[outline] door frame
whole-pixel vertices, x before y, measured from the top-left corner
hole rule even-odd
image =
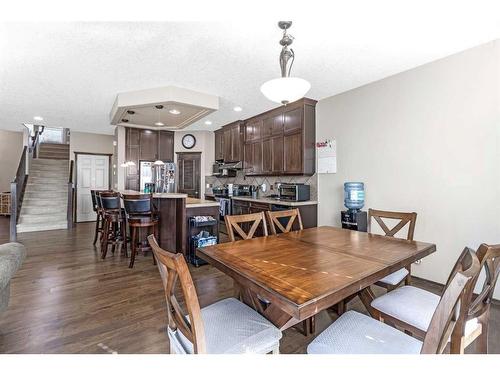
[[[203,198],[202,197],[202,187],[204,182],[202,177],[202,164],[203,160],[202,155],[203,155],[201,151],[187,151],[189,152],[181,151],[177,151],[179,152],[175,152],[175,161],[177,169],[176,172],[177,187],[176,189],[178,192],[180,186],[179,179],[180,170],[178,158],[180,154],[187,155],[193,155],[198,154],[200,157],[200,178],[199,195],[199,199]]]
[[[74,202],[73,222],[78,224],[77,219],[78,199],[76,199],[78,191],[78,155],[108,156],[108,190],[111,190],[112,170],[112,158],[113,154],[109,153],[98,153],[86,152],[74,151],[75,158],[74,179],[75,183]]]

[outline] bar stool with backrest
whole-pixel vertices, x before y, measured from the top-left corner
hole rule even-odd
[[[482,244],[478,249],[477,254],[481,268],[485,270],[485,279],[480,293],[476,296],[472,296],[465,302],[466,314],[464,324],[460,325],[452,337],[450,349],[451,353],[463,353],[466,347],[476,340],[476,352],[484,354],[488,353],[488,328],[490,307],[493,294],[500,271],[500,245],[491,245]],[[374,316],[382,320],[402,328],[417,337],[424,337],[430,325],[432,314],[439,302],[439,296],[425,290],[411,286],[404,286],[373,300],[370,305],[374,310]],[[478,282],[477,277],[473,281],[472,291]],[[449,277],[447,284],[451,281]]]
[[[149,235],[148,241],[154,252],[164,289],[167,307],[168,325],[167,331],[170,343],[170,353],[183,354],[234,354],[279,353],[279,342],[282,336],[281,331],[265,318],[245,304],[234,298],[227,298],[216,302],[201,309],[199,303],[194,283],[183,255],[179,253],[175,254],[164,250],[159,247],[153,235]],[[187,312],[182,309],[176,297],[178,287],[184,299]]]
[[[355,311],[349,311],[341,316],[307,346],[307,354],[441,354],[445,349],[449,340],[463,322],[466,316],[465,304],[472,292],[474,279],[478,276],[481,269],[478,259],[474,251],[466,248],[458,260],[452,272],[448,283],[432,315],[427,333],[422,341],[404,333],[393,327],[375,319]]]
[[[130,230],[131,246],[131,254],[129,268],[133,268],[135,260],[136,254],[139,251],[145,252],[150,250],[152,248],[143,245],[143,241],[147,242],[147,237],[150,233],[152,231],[155,237],[158,238],[158,228],[159,220],[158,215],[153,203],[152,194],[124,194],[122,195],[126,217],[126,221]],[[143,234],[144,229],[145,230],[144,237]]]
[[[112,192],[108,190],[90,190],[91,194],[92,204],[92,208],[93,210],[96,214],[96,221],[95,232],[94,236],[93,245],[95,245],[98,239],[99,235],[100,233],[102,237],[103,227],[103,215],[102,208],[100,203],[100,199],[98,199],[98,194],[102,192]]]
[[[121,208],[120,197],[119,192],[106,191],[97,193],[102,212],[103,220],[103,231],[101,235],[101,258],[105,259],[109,245],[112,244],[112,253],[114,253],[117,246],[121,246],[125,256],[127,256],[126,235],[125,217]]]

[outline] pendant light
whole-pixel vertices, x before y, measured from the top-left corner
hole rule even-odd
[[[311,86],[309,82],[303,79],[296,77],[289,77],[295,56],[294,50],[288,47],[292,44],[294,38],[290,35],[287,34],[287,29],[291,27],[293,21],[280,21],[277,26],[283,30],[283,36],[279,43],[282,47],[279,59],[281,71],[281,78],[273,79],[264,83],[259,90],[270,100],[284,105],[302,98],[309,90]]]

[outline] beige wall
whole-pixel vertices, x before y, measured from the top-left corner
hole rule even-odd
[[[215,160],[215,139],[213,131],[175,131],[174,142],[175,163],[177,163],[177,152],[201,152],[201,178],[200,195],[203,199],[205,191],[205,177],[208,173],[210,175],[212,171],[212,166]],[[185,149],[182,145],[182,137],[187,134],[193,134],[196,139],[196,145],[191,149]]]
[[[10,191],[10,184],[14,179],[20,159],[23,147],[23,131],[16,132],[12,131],[0,130],[0,192]]]
[[[415,239],[437,243],[437,252],[413,267],[415,275],[443,283],[462,249],[466,246],[476,248],[481,242],[500,244],[500,40],[489,43],[336,96],[319,101],[317,108],[317,139],[333,138],[337,139],[338,157],[338,174],[318,175],[319,223],[340,226],[339,213],[343,208],[343,183],[347,181],[363,181],[366,185],[366,206],[387,210],[416,211],[418,215],[415,234]],[[500,287],[496,286],[496,298],[500,298]]]

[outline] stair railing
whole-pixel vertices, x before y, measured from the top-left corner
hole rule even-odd
[[[14,180],[11,183],[11,204],[10,227],[10,241],[15,242],[17,239],[17,225],[24,196],[24,193],[28,179],[29,167],[33,158],[36,157],[38,151],[39,136],[43,130],[43,126],[40,130],[36,130],[32,138],[32,142],[27,144],[29,146],[24,146],[23,149]]]
[[[72,160],[70,161],[69,170],[69,179],[67,187],[68,187],[68,191],[67,200],[68,198],[67,207],[67,228],[69,229],[73,227],[74,225],[74,189],[73,177],[74,161]]]

